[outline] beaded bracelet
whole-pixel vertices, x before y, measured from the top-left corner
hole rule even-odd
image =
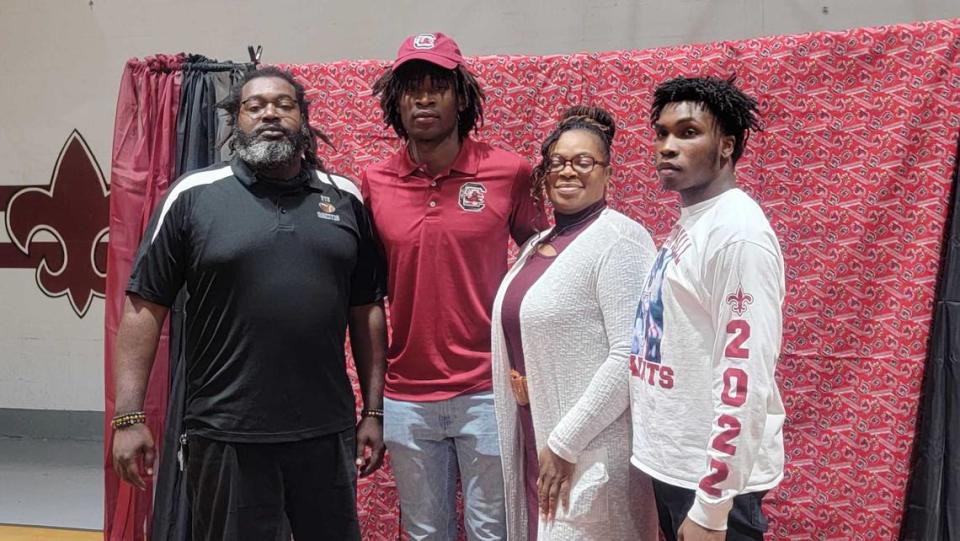
[[[111,420],[111,425],[114,430],[121,429],[138,424],[142,424],[146,422],[146,416],[144,411],[138,411],[117,415]]]
[[[374,417],[382,419],[384,417],[384,413],[383,409],[364,408],[366,409],[361,410],[361,417]]]

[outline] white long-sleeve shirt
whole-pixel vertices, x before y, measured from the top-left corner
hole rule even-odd
[[[681,216],[647,276],[637,315],[632,345],[630,390],[634,430],[632,464],[663,483],[696,490],[696,499],[688,517],[704,527],[724,531],[734,495],[770,489],[782,480],[784,457],[782,430],[785,414],[774,374],[782,337],[782,304],[785,292],[783,259],[778,240],[759,206],[740,189],[731,189],[709,200],[682,209]]]

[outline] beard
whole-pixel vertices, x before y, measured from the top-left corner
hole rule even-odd
[[[287,129],[281,126],[271,127],[283,131],[283,137],[278,139],[265,139],[261,137],[265,129],[256,130],[248,134],[242,131],[239,127],[235,126],[233,130],[233,142],[232,147],[236,155],[253,169],[257,171],[274,169],[290,165],[293,161],[301,159],[303,153],[308,147],[309,128],[305,126],[298,132]]]

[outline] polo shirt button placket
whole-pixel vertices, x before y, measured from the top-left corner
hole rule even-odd
[[[293,230],[294,228],[291,216],[288,216],[288,209],[284,205],[282,199],[278,199],[276,202],[278,213],[277,217],[280,230]]]

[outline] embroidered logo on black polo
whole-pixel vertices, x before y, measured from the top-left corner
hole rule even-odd
[[[319,210],[316,215],[320,218],[335,221],[340,221],[340,217],[336,213],[336,207],[329,202],[329,197],[321,196],[321,201],[319,204]]]
[[[485,206],[485,195],[486,189],[484,185],[480,183],[468,182],[462,185],[459,192],[459,205],[463,210],[471,212],[480,212]]]

